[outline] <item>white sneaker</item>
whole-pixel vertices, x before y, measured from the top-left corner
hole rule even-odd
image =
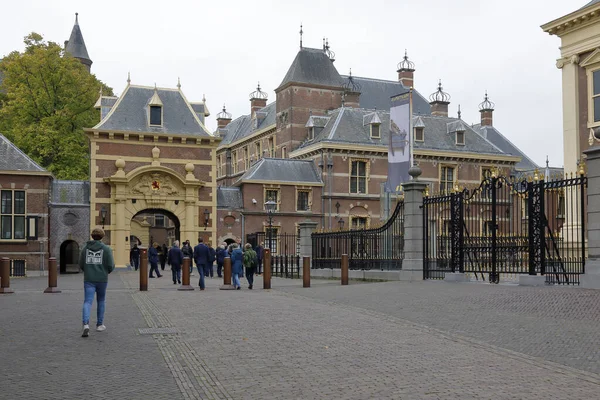
[[[83,330],[82,337],[88,337],[89,335],[90,328],[88,324],[86,324],[83,326]]]
[[[190,273],[190,276],[194,276],[194,273]]]
[[[101,325],[96,327],[96,331],[101,332],[106,330],[106,326],[105,325]]]

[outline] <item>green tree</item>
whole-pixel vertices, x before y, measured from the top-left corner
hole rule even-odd
[[[83,128],[94,126],[99,120],[99,112],[93,108],[101,88],[105,95],[112,95],[112,90],[88,72],[87,68],[76,59],[65,53],[58,43],[44,41],[43,37],[36,33],[32,33],[24,38],[25,48],[24,52],[14,51],[0,61],[0,73],[4,75],[0,88],[0,131],[4,134],[29,156],[60,179],[87,179],[89,175],[89,150]]]

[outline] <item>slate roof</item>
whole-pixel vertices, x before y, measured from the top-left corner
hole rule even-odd
[[[478,124],[472,127],[483,137],[500,149],[505,153],[521,157],[521,161],[516,166],[516,170],[533,170],[540,167],[536,163],[531,160],[528,156],[519,149],[507,138],[503,135],[495,128],[491,126],[482,126]]]
[[[149,126],[149,112],[148,103],[154,94],[155,88],[142,86],[128,85],[124,92],[112,108],[109,114],[92,129],[128,131],[139,133],[156,133],[198,136],[212,136],[198,118],[193,109],[180,90],[160,88],[156,89],[163,106],[163,126]]]
[[[477,153],[493,155],[499,155],[504,154],[501,150],[483,137],[467,124],[456,118],[421,115],[413,117],[414,125],[418,122],[424,124],[424,142],[415,142],[415,149]],[[305,142],[301,147],[307,147],[317,142],[342,143],[361,145],[381,146],[383,151],[387,149],[389,138],[390,114],[386,111],[376,111],[381,122],[380,131],[381,139],[374,139],[370,137],[370,126],[368,122],[373,118],[368,116],[374,111],[355,108],[341,108],[333,111],[329,114],[330,118],[326,126],[314,140]],[[465,145],[456,145],[456,138],[454,133],[458,124],[465,129]]]
[[[323,183],[317,170],[315,163],[311,160],[282,159],[270,158],[263,158],[257,162],[236,181],[233,185],[238,186],[245,182],[252,181],[294,182],[300,184],[307,184],[320,185]]]
[[[76,13],[76,19],[70,37],[66,46],[65,50],[73,56],[73,57],[91,61],[91,60],[88,54],[81,30],[78,23],[78,16]]]
[[[255,127],[250,115],[243,115],[230,122],[225,128],[220,130],[220,132],[224,132],[224,136],[220,146],[230,144],[268,126],[275,125],[276,121],[276,103],[272,102],[265,107],[257,111],[257,114],[261,114],[266,115]]]
[[[324,86],[341,87],[343,80],[331,61],[322,49],[302,48],[297,54],[287,73],[279,86],[279,88],[289,83],[304,83],[320,85]]]
[[[217,187],[217,208],[235,209],[239,209],[243,208],[243,201],[242,192],[239,187]]]
[[[407,92],[409,89],[401,83],[397,81],[393,81],[352,76],[353,80],[360,85],[360,90],[361,94],[359,98],[359,104],[360,108],[368,109],[389,110],[390,106],[390,97]],[[413,115],[431,115],[431,108],[427,99],[421,95],[418,91],[413,90]],[[342,76],[346,80],[349,76]]]
[[[0,133],[0,171],[19,171],[42,172],[46,172],[46,170],[40,166],[23,152],[3,135]]]
[[[594,0],[592,1],[591,1],[582,7],[580,8],[583,9],[584,9],[595,4],[600,3],[600,0]]]

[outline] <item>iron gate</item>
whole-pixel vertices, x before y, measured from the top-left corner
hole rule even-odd
[[[579,284],[579,275],[584,272],[586,254],[585,243],[585,193],[587,178],[583,175],[548,181],[538,179],[536,172],[534,179],[526,180],[492,176],[485,178],[477,188],[471,190],[467,189],[437,196],[425,197],[423,210],[424,226],[424,279],[443,279],[447,272],[467,272],[472,279],[497,283],[501,280],[512,280],[520,274],[545,275],[547,283],[568,284]]]

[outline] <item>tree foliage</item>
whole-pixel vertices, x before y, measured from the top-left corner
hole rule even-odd
[[[87,179],[89,175],[89,150],[83,127],[93,127],[99,120],[99,112],[93,108],[101,88],[105,95],[112,95],[112,90],[101,82],[93,75],[79,61],[63,51],[60,45],[53,42],[46,42],[38,33],[32,33],[24,38],[25,48],[23,52],[14,51],[0,61],[0,73],[4,74],[0,89],[0,131],[28,155],[59,179]]]

